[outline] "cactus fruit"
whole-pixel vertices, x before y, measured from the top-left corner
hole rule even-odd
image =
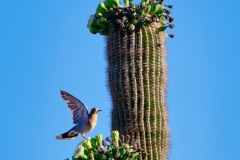
[[[144,0],[145,4],[149,4],[149,0]]]
[[[141,9],[143,9],[145,7],[146,3],[145,2],[141,2],[140,5]]]
[[[108,10],[105,6],[103,2],[100,2],[96,10],[98,12],[105,16],[109,15],[108,14]]]
[[[107,23],[107,19],[104,17],[100,17],[100,22],[105,23]]]
[[[109,9],[110,8],[116,8],[116,6],[110,1],[112,0],[106,0],[105,2],[104,0],[105,7]]]
[[[168,34],[169,37],[174,38],[174,34]]]
[[[106,26],[108,25],[104,23],[100,20],[102,19],[97,19],[96,23],[97,21],[97,25],[98,25],[102,28],[108,27]]]
[[[96,12],[95,15],[95,17],[100,18],[102,15],[102,13],[98,12]]]
[[[124,4],[127,6],[129,6],[129,0],[124,0]]]
[[[146,10],[145,13],[148,14],[150,13],[152,7],[153,6],[149,5]]]
[[[129,31],[134,31],[135,29],[135,25],[134,24],[130,24],[129,27]]]
[[[156,4],[153,11],[153,15],[154,13],[158,14],[161,14],[163,12],[163,8],[164,8],[162,5],[158,4]]]
[[[121,5],[119,1],[120,0],[111,0],[112,4],[117,7],[121,7]]]

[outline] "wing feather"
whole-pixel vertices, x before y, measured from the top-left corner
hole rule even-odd
[[[73,123],[76,124],[80,122],[82,118],[83,119],[88,118],[88,110],[86,105],[85,105],[79,100],[70,94],[66,92],[61,90],[60,93],[63,99],[67,102],[68,106],[70,109],[72,113],[72,115]]]

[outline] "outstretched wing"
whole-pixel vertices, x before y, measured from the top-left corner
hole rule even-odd
[[[87,105],[85,105],[79,100],[73,96],[68,93],[64,91],[60,91],[60,93],[62,97],[65,101],[67,101],[68,106],[72,112],[73,123],[75,124],[80,123],[78,122],[82,120],[81,119],[89,118],[88,117],[88,110],[86,106]]]

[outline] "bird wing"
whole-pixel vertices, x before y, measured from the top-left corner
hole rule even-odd
[[[64,91],[60,91],[60,93],[62,97],[65,101],[67,101],[68,106],[72,112],[73,123],[76,124],[78,123],[82,120],[88,118],[88,110],[86,105],[85,105],[79,100],[70,94]]]
[[[76,125],[70,130],[75,130],[77,132],[81,134],[84,134],[84,132],[86,128],[86,123],[88,122],[88,118],[86,117],[85,117],[81,119],[80,120],[77,125]]]

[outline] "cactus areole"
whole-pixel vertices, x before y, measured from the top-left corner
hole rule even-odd
[[[166,36],[173,38],[174,34],[165,34],[166,27],[174,28],[173,22],[173,18],[168,15],[171,13],[168,9],[174,7],[171,5],[163,5],[163,0],[159,1],[144,0],[138,5],[133,4],[132,1],[124,0],[125,6],[121,5],[118,0],[107,0],[99,3],[95,14],[90,17],[88,27],[91,33],[95,34],[99,33],[106,36],[106,55],[108,63],[107,74],[108,72],[108,84],[111,95],[113,107],[111,112],[112,120],[111,124],[112,130],[118,130],[120,134],[127,134],[131,136],[131,139],[137,139],[140,147],[147,152],[148,156],[144,157],[140,155],[139,159],[158,160],[165,160],[168,158],[169,146],[169,132],[165,94],[167,81],[166,72],[167,72],[165,58],[166,54],[165,41]]]

